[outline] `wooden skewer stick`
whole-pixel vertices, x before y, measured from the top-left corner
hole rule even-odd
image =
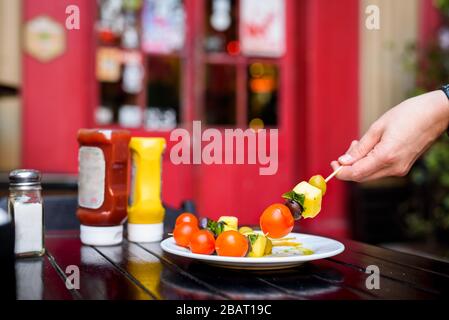
[[[324,182],[328,183],[328,181],[329,181],[338,174],[343,167],[344,166],[341,166],[338,168],[324,180],[326,181]]]

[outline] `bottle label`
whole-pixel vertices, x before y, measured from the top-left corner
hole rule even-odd
[[[85,146],[79,148],[79,171],[78,194],[78,202],[79,206],[90,209],[97,209],[101,207],[104,201],[105,181],[105,158],[101,149],[97,147],[83,147]]]
[[[43,209],[41,203],[21,203],[20,200],[13,204],[13,210],[15,230],[15,254],[23,254],[41,252],[43,249]]]

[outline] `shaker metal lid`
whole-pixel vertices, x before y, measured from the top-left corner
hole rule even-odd
[[[9,177],[10,185],[17,186],[22,186],[37,185],[41,183],[41,174],[39,171],[31,169],[19,169],[11,172],[10,171]]]

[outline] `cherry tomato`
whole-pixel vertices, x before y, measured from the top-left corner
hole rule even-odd
[[[192,253],[202,254],[209,255],[213,253],[215,249],[215,240],[214,236],[210,231],[206,230],[199,230],[192,235],[189,247]]]
[[[215,249],[218,255],[220,256],[241,257],[245,256],[247,252],[249,247],[247,238],[243,235],[237,231],[231,230],[223,232],[219,235],[216,241],[215,245]]]
[[[185,212],[183,213],[177,217],[175,225],[186,222],[189,223],[193,223],[197,225],[198,225],[198,220],[196,216],[191,213]]]
[[[174,238],[177,245],[184,247],[188,247],[189,246],[192,235],[198,231],[199,231],[197,224],[184,222],[186,223],[181,223],[175,226],[173,233]]]
[[[281,238],[285,236],[290,233],[293,228],[294,224],[294,219],[288,207],[282,204],[273,204],[264,210],[260,218],[260,227],[264,234],[271,238]]]

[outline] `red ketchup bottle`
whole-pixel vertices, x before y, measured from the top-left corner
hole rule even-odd
[[[78,156],[79,161],[78,204],[77,216],[81,223],[80,236],[82,243],[89,245],[105,246],[118,244],[122,242],[123,234],[123,224],[127,216],[127,191],[129,152],[128,145],[131,137],[129,131],[121,130],[82,129],[78,132],[79,152]]]

